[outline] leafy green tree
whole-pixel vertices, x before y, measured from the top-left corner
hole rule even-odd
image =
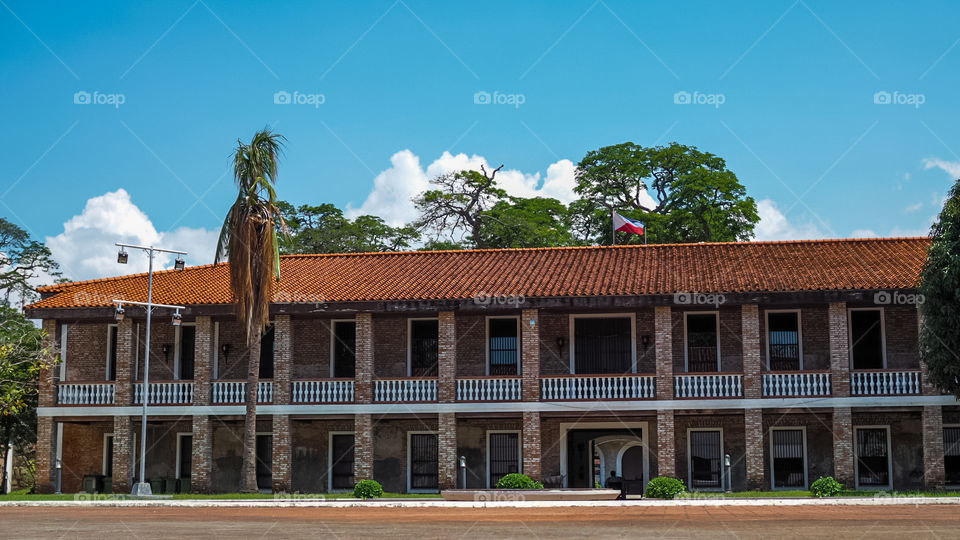
[[[417,229],[430,231],[431,240],[448,240],[456,243],[467,241],[477,248],[489,247],[483,243],[481,231],[486,216],[485,212],[507,196],[507,192],[498,187],[494,177],[502,169],[503,164],[489,173],[481,164],[481,171],[467,170],[441,175],[430,181],[440,189],[429,190],[415,197],[412,201],[421,216],[413,223]]]
[[[290,230],[290,234],[280,239],[280,252],[286,254],[327,253],[346,253],[380,251],[395,251],[408,248],[420,236],[413,226],[392,227],[376,216],[362,215],[352,221],[344,216],[342,211],[334,205],[327,203],[318,206],[304,205],[297,207],[281,200],[277,205]]]
[[[476,243],[492,248],[554,247],[571,245],[574,241],[572,233],[568,208],[559,201],[551,198],[528,198],[510,197],[494,204],[492,208],[484,212]]]
[[[919,291],[923,296],[922,312],[923,320],[920,336],[921,359],[927,364],[930,380],[940,389],[960,398],[960,334],[957,330],[957,322],[960,318],[960,179],[952,188],[941,212],[931,229],[932,241],[921,276]]]
[[[611,211],[615,209],[623,215],[642,220],[648,229],[648,242],[662,243],[748,240],[752,238],[754,226],[759,220],[756,204],[722,158],[679,143],[649,148],[628,142],[591,151],[578,163],[575,190],[585,202],[578,205],[577,229],[590,235],[585,239],[608,245],[611,241]],[[617,241],[643,242],[643,237],[623,234]]]
[[[16,225],[0,217],[0,290],[3,305],[10,305],[12,300],[22,305],[39,297],[36,291],[39,281],[46,279],[55,280],[62,275],[58,264],[53,258],[49,249],[42,243],[31,239],[28,233]]]
[[[417,251],[439,251],[462,250],[469,249],[469,247],[461,243],[448,240],[427,240]]]

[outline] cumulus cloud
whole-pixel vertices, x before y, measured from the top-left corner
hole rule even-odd
[[[123,188],[88,200],[82,212],[64,223],[64,231],[59,235],[46,238],[46,243],[55,258],[61,265],[64,275],[74,280],[98,278],[147,271],[148,261],[146,256],[138,252],[132,251],[127,266],[121,266],[117,264],[115,241],[144,245],[151,245],[187,251],[186,262],[190,265],[212,263],[218,232],[201,228],[180,227],[172,231],[157,231],[148,216],[133,203],[129,194]],[[172,267],[174,256],[162,254],[156,258],[155,269]]]
[[[801,223],[791,222],[772,199],[764,199],[757,202],[757,208],[760,219],[755,228],[755,240],[761,241],[782,240],[791,240],[825,238],[825,236],[816,225],[809,221]]]
[[[953,162],[936,158],[928,158],[923,161],[925,170],[928,170],[932,168],[938,168],[944,171],[954,179],[960,178],[960,162]]]

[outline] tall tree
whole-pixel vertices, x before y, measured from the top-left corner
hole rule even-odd
[[[533,198],[510,197],[494,204],[492,208],[484,212],[476,243],[492,248],[553,247],[570,245],[575,241],[572,234],[568,208],[556,199],[539,197]]]
[[[413,223],[418,229],[431,231],[431,239],[458,243],[467,240],[477,248],[486,248],[481,233],[486,211],[508,195],[497,186],[495,178],[503,165],[489,172],[481,164],[480,171],[466,170],[440,175],[430,181],[440,189],[429,190],[415,197],[413,201],[421,216]]]
[[[248,354],[248,370],[245,394],[246,415],[244,421],[244,429],[241,480],[241,492],[258,492],[256,473],[256,420],[261,344],[261,340],[269,322],[269,310],[274,282],[280,280],[280,264],[277,225],[284,228],[274,187],[277,179],[279,157],[285,137],[268,129],[255,133],[249,145],[238,139],[234,160],[234,178],[238,188],[238,197],[227,213],[216,248],[215,262],[228,259],[231,292],[237,318],[244,330]]]
[[[580,205],[581,219],[591,222],[584,228],[594,233],[593,241],[610,244],[611,211],[616,210],[624,215],[646,221],[650,242],[670,243],[681,242],[738,241],[752,239],[754,226],[759,219],[754,199],[748,196],[734,173],[726,168],[725,160],[715,155],[700,151],[695,147],[673,143],[669,145],[648,148],[629,142],[590,151],[577,166],[575,190],[587,204]],[[644,241],[639,236],[623,240]]]
[[[281,200],[277,205],[282,212],[282,217],[289,227],[290,234],[280,240],[280,253],[291,254],[320,253],[347,253],[381,251],[396,251],[408,248],[420,236],[413,226],[392,227],[376,216],[362,215],[352,221],[344,216],[342,211],[332,204],[325,203],[318,206],[304,205],[297,207]]]
[[[53,258],[49,249],[42,243],[31,239],[28,233],[16,225],[0,217],[0,292],[3,305],[9,305],[13,302],[22,306],[26,303],[37,298],[37,281],[44,279],[54,280],[62,275],[58,264]]]
[[[919,287],[923,300],[921,308],[923,315],[923,323],[920,334],[920,350],[922,360],[927,364],[930,380],[940,389],[960,398],[960,334],[955,327],[960,319],[960,179],[952,188],[941,212],[931,229],[932,243],[928,252]]]

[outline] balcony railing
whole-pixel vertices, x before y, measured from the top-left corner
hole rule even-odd
[[[378,402],[424,402],[437,401],[438,380],[434,378],[406,378],[402,379],[379,379],[375,381],[374,392],[374,400]]]
[[[114,383],[111,382],[107,383],[59,383],[57,390],[57,403],[60,405],[109,405],[114,404],[114,400],[115,392]]]
[[[738,398],[743,396],[742,374],[710,373],[699,373],[695,374],[684,374],[676,375],[674,379],[675,393],[675,398]]]
[[[786,372],[771,372],[763,373],[763,397],[797,397],[828,396],[832,395],[831,384],[831,372],[817,371],[790,371]]]
[[[916,370],[866,370],[851,372],[851,395],[909,395],[920,394],[922,389],[920,371]]]
[[[461,401],[518,401],[522,399],[521,377],[477,377],[475,378],[465,378],[457,379],[457,385],[456,400]]]
[[[651,375],[567,375],[541,377],[541,399],[548,401],[577,400],[653,399],[656,395],[655,376]]]
[[[321,380],[298,380],[293,382],[292,389],[292,403],[350,403],[354,401],[355,383],[353,379],[325,379]]]
[[[245,396],[244,396],[246,381],[238,380],[240,381],[217,381],[213,383],[212,394],[212,404],[238,404],[245,403]],[[273,400],[273,381],[259,381],[258,386],[258,403],[271,403]]]
[[[151,382],[148,386],[148,404],[165,405],[192,404],[193,400],[193,391],[194,383],[191,381],[175,381],[171,382]],[[134,383],[134,404],[143,404],[143,383]]]

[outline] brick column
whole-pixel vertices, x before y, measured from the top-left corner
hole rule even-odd
[[[211,389],[213,346],[213,322],[209,316],[198,316],[196,320],[194,362],[194,382],[193,405],[206,406],[211,404]]]
[[[292,444],[291,423],[289,415],[274,415],[272,419],[272,461],[271,465],[272,475],[272,492],[277,493],[289,493],[292,489]]]
[[[833,431],[834,466],[834,478],[848,489],[853,489],[855,485],[854,478],[854,464],[852,414],[851,407],[836,407],[833,411],[832,427]]]
[[[438,400],[442,403],[450,403],[456,401],[456,340],[455,317],[454,312],[439,312],[438,331]]]
[[[539,309],[523,309],[520,322],[521,330],[521,355],[522,387],[523,401],[534,402],[539,401],[540,395],[540,349],[539,326]],[[529,324],[533,320],[533,325]]]
[[[657,451],[658,471],[657,476],[676,477],[675,419],[673,410],[665,410],[661,409],[657,411],[657,440],[658,446]]]
[[[673,347],[671,306],[656,306],[655,311],[655,336],[656,382],[657,400],[672,400],[674,395],[673,386]]]
[[[191,491],[195,493],[212,493],[212,453],[213,433],[211,425],[211,416],[197,415],[192,417],[192,452]]]
[[[273,390],[273,405],[289,405],[291,393],[292,355],[292,328],[290,315],[277,315],[274,319],[274,367]]]
[[[535,481],[541,481],[541,421],[539,412],[523,412],[522,443],[522,472]]]
[[[35,463],[36,467],[35,480],[35,488],[37,493],[53,493],[55,489],[56,432],[57,424],[52,417],[37,417],[37,438]]]
[[[115,386],[115,405],[120,406],[128,406],[132,405],[134,360],[137,347],[133,321],[128,317],[118,323],[117,336],[117,352]]]
[[[372,314],[368,313],[358,313],[355,319],[356,324],[355,351],[355,399],[357,403],[372,403],[373,397],[373,387],[374,367],[373,344]]]
[[[52,366],[41,371],[39,375],[38,386],[38,407],[53,407],[56,403],[56,388],[57,374],[59,370],[59,366]],[[44,319],[42,322],[42,329],[45,334],[43,341],[43,346],[49,350],[56,351],[59,347],[59,343],[57,339],[57,321],[53,319]]]
[[[440,489],[455,489],[457,485],[457,469],[458,465],[457,446],[457,430],[455,413],[440,413],[438,420],[439,436],[438,434],[439,482]]]
[[[742,343],[744,382],[744,398],[749,399],[758,399],[762,397],[762,361],[760,349],[759,309],[756,304],[741,305]]]
[[[115,416],[113,434],[113,473],[112,486],[114,493],[130,493],[132,488],[131,482],[134,476],[134,467],[135,463],[133,457],[134,445],[131,416]]]
[[[945,489],[945,473],[943,427],[942,416],[942,406],[924,406],[922,419],[922,441],[924,464],[924,486],[926,490],[939,491]]]
[[[373,426],[371,414],[355,414],[354,441],[354,477],[355,481],[367,479],[373,479]]]
[[[849,350],[849,340],[847,322],[847,307],[845,302],[831,302],[829,306],[829,341],[833,397],[848,397],[850,393],[850,374],[851,368]]]
[[[745,451],[746,481],[748,490],[759,490],[764,489],[764,455],[762,409],[745,409]]]

